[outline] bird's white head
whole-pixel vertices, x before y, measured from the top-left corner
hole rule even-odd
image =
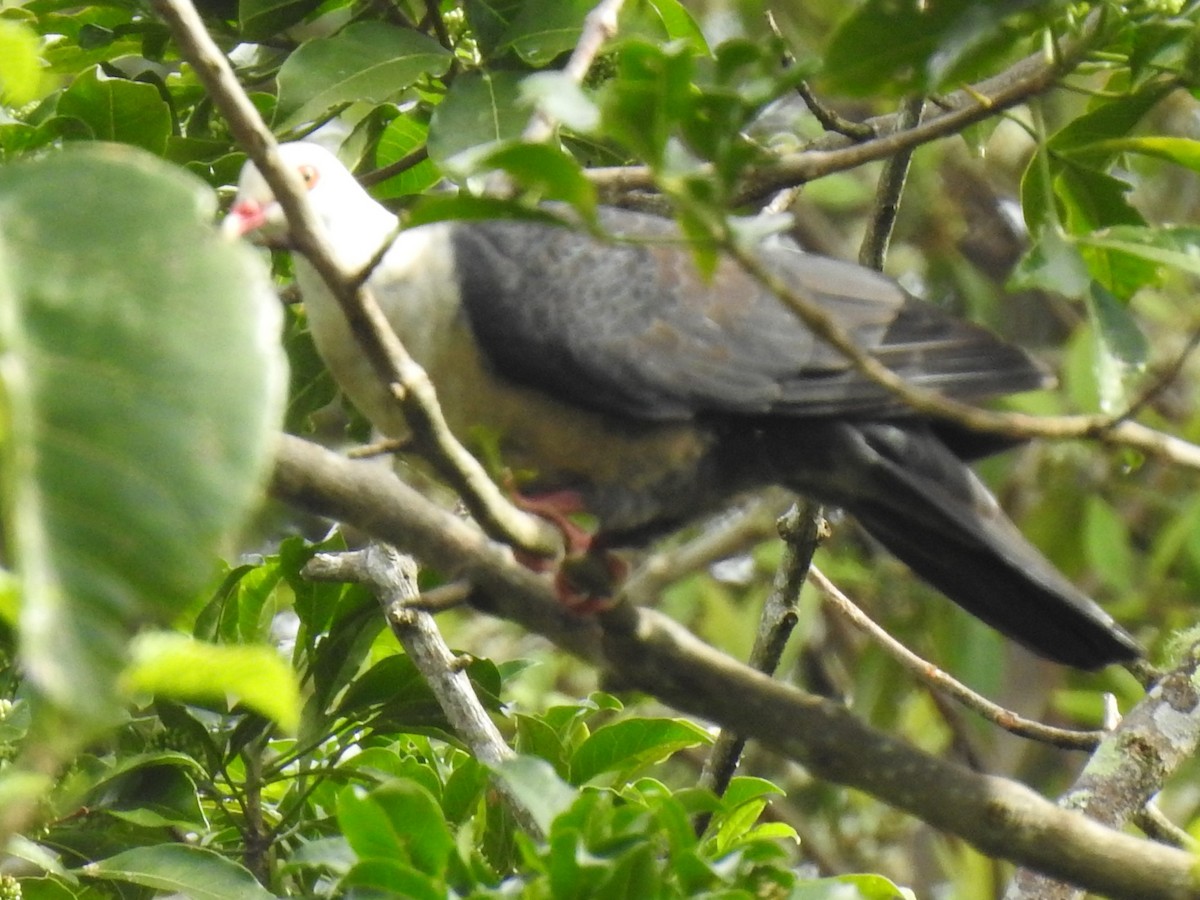
[[[306,142],[280,144],[278,150],[283,162],[297,173],[307,190],[312,209],[330,234],[344,234],[368,227],[385,233],[394,226],[395,218],[372,199],[340,161],[329,151],[317,144]],[[222,230],[230,236],[249,236],[261,243],[277,246],[287,246],[288,225],[282,209],[267,181],[252,162],[247,162],[240,175],[236,197],[228,215],[222,224]]]

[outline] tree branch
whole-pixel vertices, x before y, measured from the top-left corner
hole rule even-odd
[[[776,572],[772,589],[764,602],[748,664],[757,671],[773,677],[778,667],[788,640],[796,626],[800,593],[812,562],[812,558],[827,530],[820,505],[805,501],[793,505],[779,521],[778,529],[784,540],[784,555]],[[699,785],[710,789],[720,797],[727,789],[746,745],[746,737],[723,727],[712,747],[701,772]],[[696,832],[702,835],[712,814],[697,816]]]
[[[976,693],[941,669],[911,651],[874,622],[817,568],[813,566],[807,577],[818,589],[834,612],[866,635],[920,682],[960,703],[1001,728],[1017,735],[1067,749],[1094,750],[1104,735],[1100,732],[1086,732],[1057,728],[1024,718]]]
[[[751,203],[784,188],[877,161],[951,135],[1020,104],[1050,89],[1081,62],[1102,30],[1102,11],[1094,11],[1085,21],[1076,36],[1059,44],[1049,60],[1044,52],[1033,54],[1001,73],[942,98],[919,126],[901,131],[902,112],[869,119],[861,125],[872,129],[878,137],[864,141],[834,133],[826,134],[802,151],[748,174],[735,203]],[[654,187],[654,173],[648,166],[593,168],[587,174],[607,196]]]
[[[1168,775],[1193,756],[1200,743],[1200,642],[1189,647],[1182,662],[1148,690],[1144,698],[1105,739],[1070,790],[1058,800],[1061,807],[1081,812],[1115,829],[1136,816],[1162,787]],[[1082,896],[1075,887],[1026,869],[1018,872],[1005,895],[1005,900],[1063,900]]]

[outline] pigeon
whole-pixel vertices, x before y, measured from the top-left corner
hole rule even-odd
[[[688,522],[755,488],[778,484],[846,512],[912,571],[970,613],[1045,658],[1086,670],[1132,660],[1142,654],[1137,642],[1026,540],[966,463],[1015,443],[916,412],[860,372],[733,260],[721,259],[711,274],[699,273],[692,252],[671,219],[617,208],[600,208],[599,232],[528,219],[439,222],[399,231],[397,218],[370,196],[332,153],[311,142],[281,145],[283,161],[299,173],[336,258],[349,271],[360,271],[388,246],[367,281],[397,335],[434,381],[447,421],[458,436],[484,435],[513,472],[528,474],[520,489],[530,498],[548,497],[595,517],[597,547],[636,545]],[[971,401],[1044,387],[1046,374],[1026,353],[984,329],[912,296],[893,280],[859,265],[810,254],[783,237],[773,237],[756,249],[760,262],[832,317],[860,348],[916,386]],[[296,258],[295,273],[316,347],[345,394],[383,434],[403,435],[403,415],[359,349],[331,292],[304,258]],[[223,230],[277,246],[288,246],[288,223],[261,173],[247,162]]]

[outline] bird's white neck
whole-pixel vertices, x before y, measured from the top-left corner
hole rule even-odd
[[[375,257],[385,243],[394,238],[398,225],[397,218],[377,203],[371,202],[357,205],[353,215],[342,216],[337,223],[325,223],[326,236],[335,257],[341,266],[350,273],[357,273]]]

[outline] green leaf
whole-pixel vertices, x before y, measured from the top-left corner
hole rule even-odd
[[[579,39],[585,17],[596,4],[592,0],[526,0],[501,36],[498,48],[500,52],[511,50],[532,67],[545,67],[560,55],[572,51]]]
[[[1138,582],[1136,575],[1140,569],[1135,562],[1129,528],[1120,513],[1099,496],[1090,495],[1085,502],[1082,534],[1086,556],[1089,564],[1098,571],[1107,583],[1123,591],[1133,590]]]
[[[360,859],[377,859],[407,862],[428,875],[442,876],[455,844],[438,803],[428,791],[414,782],[406,779],[388,782],[362,797],[355,788],[347,788],[338,794],[337,819],[340,829]]]
[[[1116,154],[1130,152],[1162,159],[1196,171],[1200,171],[1200,141],[1187,138],[1163,136],[1145,136],[1104,140],[1088,144],[1082,144],[1068,153],[1070,155]]]
[[[696,54],[708,54],[710,51],[701,29],[687,8],[677,0],[646,0],[643,16],[653,16],[658,22],[668,40],[689,42]]]
[[[176,843],[135,848],[85,866],[76,871],[89,877],[126,882],[185,896],[191,900],[274,900],[273,896],[261,886],[247,869],[211,850]]]
[[[72,117],[84,122],[95,139],[136,145],[158,155],[163,153],[172,128],[171,111],[154,85],[106,76],[97,65],[81,73],[57,101],[58,115]]]
[[[597,200],[596,188],[585,176],[581,167],[575,159],[556,147],[545,144],[515,143],[503,146],[480,160],[480,166],[502,169],[510,174],[521,188],[535,193],[539,199],[556,200],[568,203],[588,218],[594,217]]]
[[[520,101],[522,74],[509,71],[493,72],[472,72],[455,79],[442,103],[435,109],[431,120],[428,146],[431,158],[443,171],[453,174],[464,174],[472,171],[479,157],[491,151],[497,142],[519,138],[533,111]]]
[[[444,900],[448,895],[445,884],[413,867],[391,859],[373,858],[356,864],[339,883],[338,887],[349,897],[366,896],[381,896],[399,898],[407,900]]]
[[[1076,243],[1089,247],[1095,247],[1118,252],[1150,262],[1171,267],[1192,275],[1200,275],[1200,228],[1190,226],[1158,227],[1117,226],[1089,235],[1078,236],[1074,239]]]
[[[408,156],[425,146],[428,138],[428,126],[408,116],[402,115],[392,120],[384,129],[377,144],[375,164],[381,168],[391,165]],[[371,193],[378,199],[388,199],[420,193],[437,183],[440,177],[434,162],[427,157],[406,170],[372,186]]]
[[[602,773],[637,769],[665,759],[681,749],[711,743],[712,738],[705,730],[690,722],[679,719],[627,719],[599,729],[587,738],[574,753],[571,762],[571,781],[575,784],[583,784]]]
[[[1077,247],[1063,235],[1056,225],[1047,225],[1039,234],[1036,241],[1014,270],[1009,286],[1011,290],[1032,289],[1046,290],[1074,298],[1083,297],[1089,288],[1091,279],[1087,266]]]
[[[555,121],[580,134],[594,134],[600,125],[600,110],[583,88],[563,72],[546,71],[531,74],[521,82],[521,97],[532,108],[536,106],[541,109]]]
[[[1020,190],[1022,209],[1030,232],[1037,233],[1045,226],[1058,220],[1059,210],[1047,204],[1061,185],[1057,178],[1064,168],[1087,169],[1100,176],[1111,163],[1117,152],[1104,149],[1104,142],[1123,137],[1172,89],[1169,84],[1153,83],[1133,93],[1105,102],[1069,123],[1047,139],[1043,148],[1033,156],[1023,176]],[[1080,205],[1086,206],[1086,185],[1082,193]],[[1079,175],[1076,183],[1086,182],[1087,175]]]
[[[25,671],[52,700],[87,718],[111,713],[125,642],[135,625],[174,615],[209,578],[213,556],[259,500],[281,416],[287,372],[278,346],[279,310],[267,273],[252,250],[223,240],[211,224],[216,205],[211,191],[191,176],[129,147],[71,147],[58,154],[0,169],[0,451],[0,493],[5,499],[4,539],[22,584],[21,647]]]
[[[851,874],[799,883],[794,886],[788,896],[790,900],[915,900],[915,895],[911,890],[899,887],[883,876],[870,874]]]
[[[40,52],[40,39],[37,33],[23,23],[0,19],[0,101],[11,106],[19,107],[41,98],[50,89],[50,83],[43,70]]]
[[[1124,412],[1129,406],[1128,388],[1130,381],[1144,370],[1149,351],[1146,339],[1127,307],[1096,283],[1088,295],[1088,309],[1096,341],[1095,364],[1101,410],[1109,415]]]
[[[955,81],[969,78],[986,67],[995,53],[1013,41],[1005,29],[1006,19],[1023,10],[1057,7],[1055,0],[1025,0],[1001,4],[978,0],[947,0],[931,4],[885,0],[868,0],[858,5],[834,32],[824,54],[824,73],[834,91],[861,94],[933,92]]]
[[[739,805],[773,795],[781,795],[785,793],[780,787],[765,779],[748,776],[737,776],[731,780],[727,789],[721,796],[721,804],[727,808],[734,808]]]
[[[279,96],[275,125],[278,130],[285,130],[318,119],[340,105],[358,102],[381,103],[394,97],[423,77],[443,74],[450,65],[451,55],[436,42],[420,33],[377,22],[359,22],[351,25],[332,37],[315,39],[304,44],[288,57],[278,74]]]
[[[265,646],[236,646],[207,644],[177,633],[155,632],[139,635],[133,644],[132,661],[121,677],[122,688],[130,693],[153,694],[186,701],[224,702],[228,698],[233,698],[276,722],[285,732],[294,733],[299,724],[300,702],[299,690],[293,670],[274,648]]]
[[[310,13],[316,10],[320,5],[319,0],[241,0],[238,4],[238,17],[241,36],[248,41],[266,40],[277,36],[282,31],[300,22]]]
[[[498,54],[498,47],[510,24],[519,13],[524,0],[464,0],[463,7],[466,19],[485,59]]]
[[[533,818],[543,833],[549,834],[554,820],[571,807],[580,795],[577,790],[559,777],[549,763],[536,757],[521,755],[501,762],[492,767],[499,778],[503,780]]]

